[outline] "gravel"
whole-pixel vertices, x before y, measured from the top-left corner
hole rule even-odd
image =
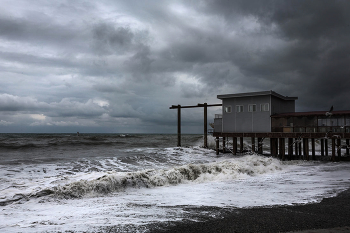
[[[209,216],[196,221],[170,222],[162,223],[156,223],[152,226],[150,231],[155,233],[168,232],[256,232],[332,232],[350,232],[350,188],[335,197],[323,199],[320,203],[315,203],[303,205],[267,207],[249,208],[231,208],[205,207],[188,207],[187,210],[191,212],[204,212],[221,213],[216,217]]]

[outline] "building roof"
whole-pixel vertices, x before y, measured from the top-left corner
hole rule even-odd
[[[327,111],[313,111],[311,112],[297,112],[285,113],[275,114],[270,117],[274,118],[280,118],[291,117],[316,116],[326,116]],[[332,111],[330,117],[334,115],[338,115],[336,116],[343,115],[350,115],[350,110],[345,110],[343,111]]]
[[[299,98],[297,97],[290,97],[281,95],[271,90],[271,91],[252,92],[245,93],[229,94],[221,95],[217,95],[218,100],[219,99],[236,98],[243,97],[258,96],[262,96],[271,95],[279,98],[285,100],[295,100]]]

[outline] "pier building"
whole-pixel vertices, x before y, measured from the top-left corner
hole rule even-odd
[[[349,154],[350,142],[350,111],[333,111],[333,106],[327,111],[295,112],[295,102],[299,97],[294,97],[284,96],[271,90],[267,91],[218,95],[217,98],[221,100],[222,104],[199,104],[195,106],[189,106],[173,105],[169,109],[178,109],[178,146],[181,146],[181,108],[204,107],[204,147],[207,147],[207,107],[218,106],[222,106],[222,110],[221,114],[215,114],[212,133],[216,140],[216,153],[230,153],[235,154],[249,151],[254,153],[265,154],[267,150],[271,156],[277,157],[283,160],[288,159],[329,159],[333,161],[346,160],[350,160]],[[251,144],[248,149],[244,147],[244,138],[250,138]],[[320,153],[316,156],[316,141],[320,148]]]

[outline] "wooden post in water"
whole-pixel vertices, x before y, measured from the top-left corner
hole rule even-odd
[[[278,138],[274,138],[275,143],[274,141],[275,147],[275,157],[278,157],[279,147]]]
[[[258,138],[258,154],[261,154],[262,156],[263,152],[263,140],[262,142],[263,139],[262,138]]]
[[[348,139],[346,139],[346,155],[349,155],[349,144],[350,140]]]
[[[243,153],[244,148],[243,137],[240,137],[240,153]]]
[[[283,160],[285,159],[285,138],[279,138],[279,158]]]
[[[324,139],[321,139],[321,156],[324,156],[324,148],[325,150],[324,145]]]
[[[256,153],[255,152],[255,137],[251,137],[252,148],[252,152]]]
[[[335,162],[335,138],[333,138],[331,139],[332,143],[332,161]]]
[[[325,149],[325,155],[328,156],[328,139],[325,139],[324,147]]]
[[[303,149],[304,159],[309,160],[309,151],[308,138],[303,138]]]
[[[216,143],[216,155],[219,155],[219,137],[216,137],[215,141]]]
[[[316,159],[315,152],[315,138],[313,138],[311,139],[312,147],[312,160],[315,160]]]
[[[274,151],[273,146],[274,148],[273,140],[274,139],[270,138],[270,155],[273,156]]]
[[[336,147],[337,145],[337,150],[339,162],[341,159],[341,140],[339,137],[337,140],[337,144]]]
[[[299,147],[298,143],[299,144],[297,140],[299,139],[295,138],[294,141],[295,151],[295,155],[298,160],[299,156],[298,158],[299,154],[297,153],[299,152],[298,147]]]
[[[204,148],[208,148],[207,139],[207,130],[208,132],[207,127],[207,103],[204,103],[204,107],[203,105],[204,111]]]
[[[234,155],[236,155],[237,151],[237,137],[233,137],[233,144],[232,142],[233,146],[232,153]]]
[[[223,137],[223,145],[222,143],[223,147],[223,153],[227,152],[226,151],[226,139],[227,138]]]
[[[271,156],[276,157],[278,156],[278,138],[270,138],[270,146]]]
[[[177,125],[178,123],[177,128],[177,137],[178,139],[177,142],[178,140],[177,145],[179,147],[181,147],[181,105],[178,105],[178,116]]]
[[[288,159],[291,160],[292,160],[293,152],[293,138],[288,138]]]
[[[178,144],[177,146],[181,147],[181,109],[184,108],[192,108],[203,107],[204,109],[204,147],[206,148],[208,147],[207,140],[207,107],[222,106],[222,104],[213,104],[209,105],[206,103],[202,104],[199,104],[195,106],[189,106],[173,105],[169,108],[172,109],[177,109],[178,111],[178,126],[177,124],[178,130],[177,129],[178,139]]]

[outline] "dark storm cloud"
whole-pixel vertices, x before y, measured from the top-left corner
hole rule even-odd
[[[67,98],[63,99],[59,102],[47,103],[38,101],[38,100],[31,97],[23,97],[15,96],[7,94],[0,94],[0,111],[7,112],[27,112],[29,111],[33,113],[44,113],[48,116],[55,117],[64,117],[77,116],[88,117],[99,116],[106,112],[106,109],[93,102],[92,100],[88,100],[87,102],[83,103],[77,101],[73,101]]]
[[[154,61],[151,57],[150,59],[150,54],[151,54],[149,46],[141,45],[140,45],[135,53],[131,58],[124,62],[124,64],[128,70],[134,74],[134,76],[143,75],[148,74],[151,70],[151,66],[153,61]]]
[[[350,2],[344,0],[330,1],[321,0],[316,2],[312,1],[288,1],[277,4],[277,8],[270,18],[271,22],[277,22],[283,30],[283,32],[287,38],[291,39],[295,38],[309,40],[313,39],[318,41],[321,37],[328,38],[337,38],[342,37],[348,34],[350,15],[349,17],[348,10],[350,6]]]
[[[101,116],[102,114],[106,112],[106,110],[102,107],[95,103],[91,100],[86,101],[88,102],[83,103],[75,101],[72,101],[68,99],[64,99],[58,103],[52,103],[50,104],[51,108],[56,111],[52,111],[47,114],[48,116],[52,116],[69,117],[73,116],[92,117]]]
[[[42,66],[61,67],[67,67],[67,68],[77,66],[74,63],[66,58],[59,58],[45,57],[29,54],[18,53],[8,52],[0,52],[0,59],[4,59],[2,60],[17,62],[28,65],[38,65]]]
[[[128,90],[113,83],[101,83],[103,84],[97,83],[99,84],[95,84],[93,87],[96,91],[106,93],[112,93],[127,94],[128,92]]]
[[[347,13],[350,8],[350,2],[346,1],[301,1],[295,6],[292,2],[288,2],[280,7],[271,17],[272,22],[276,22],[281,29],[283,36],[290,41],[295,41],[294,49],[285,55],[285,60],[290,62],[301,74],[305,79],[294,86],[303,86],[303,88],[295,93],[302,95],[304,100],[300,101],[306,104],[312,104],[316,108],[326,108],[332,105],[336,106],[338,110],[350,108],[350,106],[343,98],[349,99],[350,95],[348,90],[350,71],[347,64],[350,64],[350,47],[348,42],[350,38],[350,15]]]
[[[229,53],[228,59],[239,68],[240,72],[245,76],[242,82],[255,88],[268,89],[276,89],[283,93],[298,95],[300,97],[298,102],[303,110],[307,110],[307,106],[313,106],[311,110],[323,108],[334,104],[341,108],[350,108],[349,104],[340,98],[350,97],[348,93],[350,72],[347,65],[350,61],[349,53],[350,25],[350,16],[347,11],[350,7],[350,2],[345,1],[237,1],[209,1],[202,8],[205,12],[215,15],[223,15],[227,23],[233,23],[241,17],[255,17],[261,28],[254,35],[258,40],[260,36],[270,36],[285,43],[282,47],[271,47],[266,49],[261,41],[255,40],[251,47],[245,47],[245,43],[238,43],[244,47],[238,48],[233,40],[233,50],[228,43],[227,49]],[[255,81],[260,86],[254,86]],[[273,30],[266,30],[273,27]],[[251,36],[247,34],[243,36]]]
[[[85,32],[85,28],[81,28],[74,24],[70,25],[61,25],[56,23],[52,21],[51,17],[47,16],[40,18],[36,14],[36,17],[26,17],[22,18],[16,17],[10,17],[0,16],[0,38],[21,42],[38,45],[45,46],[58,47],[63,50],[81,50],[83,49],[81,45],[85,43],[79,43],[84,37]]]
[[[122,128],[145,129],[160,131],[176,119],[176,112],[168,109],[171,104],[191,105],[201,102],[218,102],[215,95],[241,92],[271,90],[290,96],[298,96],[297,109],[307,111],[328,109],[333,104],[336,110],[350,109],[349,98],[350,30],[350,1],[272,0],[251,0],[153,1],[112,1],[104,0],[96,2],[72,1],[28,2],[24,0],[18,0],[18,5],[6,0],[0,9],[0,80],[0,124],[8,127],[17,125],[15,119],[23,125],[27,118],[31,126],[56,126],[83,125],[91,127],[111,128],[116,124]],[[183,112],[183,125],[193,125],[202,114],[195,112]],[[8,117],[9,112],[17,116],[13,120]]]
[[[35,99],[30,97],[20,97],[7,94],[0,94],[0,111],[31,111],[29,110],[35,111],[44,108],[44,109],[50,107],[45,103],[39,102]]]
[[[133,41],[134,35],[128,28],[121,27],[115,28],[113,25],[105,23],[100,23],[93,28],[92,32],[94,41],[93,46],[95,51],[99,54],[112,54],[116,52],[122,53],[130,47]]]

